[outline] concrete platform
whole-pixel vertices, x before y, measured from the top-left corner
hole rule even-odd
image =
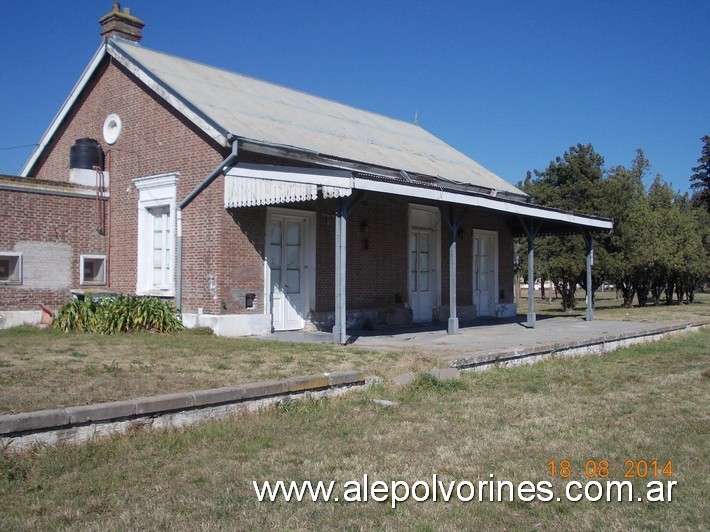
[[[394,351],[418,351],[440,356],[453,366],[476,365],[477,361],[515,358],[524,355],[528,357],[538,353],[547,353],[572,347],[607,343],[683,330],[691,325],[695,328],[709,324],[705,323],[688,324],[684,322],[658,323],[595,320],[588,322],[578,317],[564,317],[538,318],[535,329],[526,327],[524,316],[508,319],[481,319],[474,323],[461,325],[457,335],[448,335],[445,324],[433,324],[377,331],[349,331],[348,344],[361,348]],[[262,338],[266,339],[309,343],[324,343],[333,342],[331,333],[293,331],[276,333]]]

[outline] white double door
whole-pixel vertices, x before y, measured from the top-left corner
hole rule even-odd
[[[303,328],[310,305],[311,275],[310,258],[313,248],[310,238],[312,234],[309,225],[309,217],[271,212],[267,218],[267,255],[266,259],[267,267],[269,300],[271,304],[272,326],[274,330],[295,330]]]
[[[440,215],[438,209],[425,206],[416,206],[410,205],[409,216],[409,277],[408,281],[409,289],[409,300],[412,310],[412,318],[414,322],[430,322],[433,318],[433,308],[440,304],[439,297],[440,278],[438,273],[440,250]]]
[[[497,232],[473,230],[473,293],[477,316],[491,316],[495,314],[496,308],[497,282]]]
[[[432,321],[432,310],[434,303],[434,276],[432,271],[431,242],[432,238],[431,231],[423,230],[411,230],[410,235],[410,298],[413,314],[413,321],[418,322]]]

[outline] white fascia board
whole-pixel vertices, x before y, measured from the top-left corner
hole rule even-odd
[[[226,147],[230,145],[226,136],[216,129],[201,116],[197,113],[180,98],[147,72],[142,66],[135,61],[115,43],[109,41],[107,50],[110,56],[115,59],[176,110],[222,146]]]
[[[440,190],[415,187],[400,184],[357,178],[353,178],[353,185],[355,189],[391,194],[478,207],[523,216],[567,223],[590,228],[611,230],[614,226],[612,221],[593,218],[566,212],[555,211],[529,205],[503,201],[477,196],[473,196]]]
[[[288,182],[345,188],[353,188],[353,182],[352,173],[348,171],[340,171],[307,169],[296,167],[272,167],[275,169],[265,169],[264,166],[244,164],[237,164],[227,170],[226,175],[230,177],[243,177]]]
[[[23,167],[20,173],[20,177],[27,177],[30,171],[54,135],[75,102],[87,84],[91,77],[106,54],[106,44],[102,43],[98,50],[97,50],[76,84],[48,128],[42,136],[40,141],[28,160]]]

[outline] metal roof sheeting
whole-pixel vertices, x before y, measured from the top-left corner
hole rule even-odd
[[[208,124],[214,137],[215,131],[265,143],[298,148],[373,165],[428,175],[523,196],[523,192],[415,124],[394,119],[242,75],[152,50],[128,42],[111,39],[108,43],[109,53],[134,71],[138,68],[155,85],[153,89],[164,95],[166,90],[185,107],[193,110],[196,122],[203,128]]]

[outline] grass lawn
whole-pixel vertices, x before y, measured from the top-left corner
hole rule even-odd
[[[415,355],[369,351],[332,344],[303,344],[258,340],[221,338],[199,331],[188,330],[169,335],[147,333],[107,336],[81,333],[77,334],[23,327],[0,331],[0,414],[4,414],[133,398],[137,397],[226,386],[255,381],[349,369],[359,369],[373,373],[382,369],[395,375],[411,368],[432,367],[432,359],[418,360]]]
[[[357,369],[388,378],[410,370],[418,371],[441,365],[436,355],[417,352],[370,351],[349,346],[302,344],[245,339],[228,339],[189,330],[173,335],[142,334],[109,336],[64,333],[27,327],[0,331],[0,414],[55,408],[159,394],[233,385],[247,382],[348,369]],[[613,293],[599,294],[596,318],[657,322],[710,321],[710,294],[699,294],[696,304],[623,309],[619,308],[620,301],[611,299]],[[537,300],[538,315],[583,315],[584,309],[564,314],[556,301],[542,303]],[[527,300],[522,298],[519,312],[526,313]]]
[[[707,528],[710,422],[710,331],[705,330],[599,357],[549,360],[532,366],[467,373],[452,385],[423,380],[404,388],[379,387],[336,400],[296,404],[262,414],[206,424],[181,431],[139,432],[81,446],[62,446],[0,459],[0,530],[20,529],[277,530],[335,529],[410,530],[698,530]],[[563,494],[561,478],[551,478],[549,462],[571,461],[571,480],[586,481],[583,470],[586,460],[609,460],[609,480],[623,480],[626,460],[672,461],[672,477],[660,476],[656,480],[676,480],[672,502],[413,502],[401,502],[394,511],[389,502],[257,502],[252,480],[335,480],[340,494],[344,483],[368,475],[371,480],[429,480],[434,472],[445,481],[511,480],[552,481],[557,496]],[[373,397],[397,400],[400,406],[386,409],[371,402]],[[632,480],[637,491],[651,478]]]
[[[596,292],[595,296],[594,319],[645,322],[681,322],[710,321],[710,293],[696,292],[694,304],[679,304],[675,300],[670,306],[662,302],[657,306],[640,307],[636,304],[630,308],[622,308],[623,299],[610,290],[604,292]],[[585,292],[579,289],[576,294],[576,308],[566,312],[562,311],[560,299],[554,299],[554,292],[547,290],[544,301],[540,296],[540,291],[535,291],[535,311],[540,316],[586,316]],[[518,302],[518,315],[527,315],[528,300],[523,291],[523,296]],[[549,298],[551,292],[553,299]]]

